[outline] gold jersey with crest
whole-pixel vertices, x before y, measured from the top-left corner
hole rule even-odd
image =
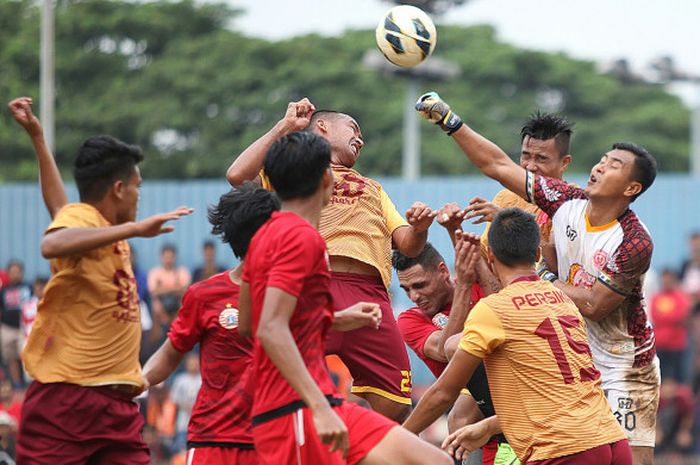
[[[625,435],[612,413],[601,388],[600,374],[594,366],[586,334],[586,325],[574,303],[550,282],[531,276],[515,281],[497,293],[481,299],[468,315],[459,349],[484,360],[493,401],[503,432],[522,463],[570,455],[624,439]]]

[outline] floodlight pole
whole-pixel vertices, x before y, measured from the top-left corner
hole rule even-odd
[[[417,112],[415,110],[415,103],[418,97],[419,89],[419,82],[416,77],[410,76],[407,81],[407,87],[405,97],[403,124],[403,146],[402,173],[403,179],[410,181],[415,181],[419,179],[421,175],[420,158],[420,124]]]
[[[40,116],[44,130],[45,139],[48,149],[54,152],[55,148],[55,120],[54,116],[55,96],[54,67],[54,15],[53,0],[43,0],[42,5],[41,30],[40,81]]]

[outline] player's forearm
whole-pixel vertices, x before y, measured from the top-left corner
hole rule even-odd
[[[600,321],[613,311],[614,307],[607,305],[598,298],[593,290],[581,287],[577,287],[559,280],[555,280],[554,285],[561,290],[572,300],[579,310],[581,315],[593,321]]]
[[[525,198],[525,170],[512,161],[504,151],[494,143],[484,137],[464,124],[452,136],[469,160],[487,176],[501,183],[504,187]]]
[[[41,252],[44,258],[49,259],[70,256],[83,253],[107,245],[112,244],[121,240],[130,238],[136,235],[135,223],[129,222],[118,225],[92,228],[91,227],[69,228],[60,229],[46,234],[42,240],[41,245]]]
[[[452,306],[448,320],[446,325],[442,332],[439,348],[443,356],[448,359],[445,350],[445,344],[450,337],[461,332],[464,327],[464,323],[468,315],[471,298],[471,291],[472,283],[457,283],[455,287]]]
[[[310,409],[315,410],[328,405],[326,398],[308,371],[287,324],[274,320],[261,322],[257,332],[257,336],[270,359],[275,365],[282,375]]]
[[[478,281],[483,291],[486,296],[499,292],[502,288],[501,283],[495,274],[490,269],[483,258],[477,265],[477,271]]]
[[[147,380],[149,387],[160,383],[166,379],[173,373],[184,357],[184,354],[176,350],[168,338],[163,345],[148,359],[143,368],[143,377]]]
[[[423,431],[442,415],[446,412],[449,407],[453,404],[458,394],[452,395],[438,388],[438,383],[434,383],[426,392],[421,399],[416,407],[403,424],[403,427],[417,435]]]
[[[400,243],[396,244],[400,253],[408,257],[417,257],[423,250],[427,241],[428,233],[427,231],[418,231],[412,226],[408,226],[405,233],[402,235]]]
[[[240,185],[244,182],[254,180],[258,175],[263,166],[265,156],[270,147],[280,138],[286,135],[290,132],[289,128],[283,121],[279,121],[276,125],[242,152],[233,162],[227,170],[227,179],[232,186],[236,187]]]
[[[51,218],[64,206],[68,203],[63,182],[54,158],[47,146],[42,132],[35,134],[30,134],[31,139],[37,158],[39,170],[39,176],[43,199]]]

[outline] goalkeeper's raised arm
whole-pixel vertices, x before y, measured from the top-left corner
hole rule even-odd
[[[498,181],[506,188],[527,200],[526,187],[526,171],[512,160],[508,156],[501,148],[472,129],[462,122],[461,118],[455,114],[447,103],[443,101],[437,93],[431,91],[421,96],[418,100],[415,107],[418,112],[425,118],[440,126],[444,131],[454,139],[472,163],[486,175]]]

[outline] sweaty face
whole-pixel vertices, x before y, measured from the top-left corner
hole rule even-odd
[[[327,131],[324,135],[330,143],[332,151],[332,162],[350,168],[355,164],[360,155],[360,152],[364,144],[360,128],[356,121],[350,116],[342,114],[338,114],[326,121],[327,125]]]
[[[422,265],[417,265],[397,272],[399,279],[400,287],[404,290],[411,301],[427,316],[431,318],[436,314],[449,302],[453,291],[450,285],[450,276],[444,263],[438,270],[425,270]]]
[[[561,179],[572,158],[568,155],[561,157],[556,146],[556,142],[554,138],[546,140],[535,139],[526,135],[522,142],[520,160],[520,166],[525,169],[535,174]]]
[[[629,195],[626,191],[634,184],[640,184],[633,180],[635,157],[632,153],[624,150],[614,149],[602,156],[601,160],[593,167],[585,192],[589,198],[617,198]]]

